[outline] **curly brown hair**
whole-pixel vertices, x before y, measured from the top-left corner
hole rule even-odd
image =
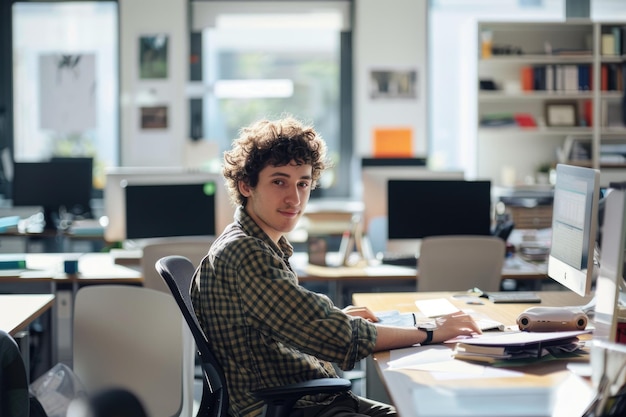
[[[258,121],[247,127],[240,129],[239,137],[234,140],[232,149],[224,153],[223,175],[232,201],[238,205],[245,205],[247,199],[239,191],[238,182],[242,181],[254,188],[258,183],[260,171],[267,166],[285,166],[293,161],[299,165],[310,164],[312,168],[312,185],[311,190],[315,188],[322,172],[330,165],[326,158],[327,148],[325,142],[312,126],[307,126],[295,118],[289,116],[282,119],[271,121],[266,119]]]

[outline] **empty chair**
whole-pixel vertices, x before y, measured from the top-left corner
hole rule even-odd
[[[144,281],[143,286],[149,288],[163,292],[171,296],[171,292],[157,271],[154,266],[157,261],[163,257],[170,255],[176,255],[183,256],[191,260],[194,265],[199,265],[204,256],[207,254],[214,238],[202,237],[166,237],[149,241],[142,249],[141,268]],[[195,354],[195,344],[191,333],[185,324],[183,324],[183,339],[185,346],[185,351],[183,368],[185,373],[191,370],[192,375],[184,375],[184,382],[192,385],[186,389],[193,390],[193,381],[196,376],[194,367],[196,359]]]
[[[139,398],[145,407],[147,414],[152,417],[167,417],[192,414],[193,401],[193,379],[189,385],[182,378],[193,378],[193,370],[183,373],[184,355],[183,324],[177,304],[171,295],[151,289],[126,285],[92,285],[79,288],[75,301],[73,335],[73,371],[84,384],[89,394],[114,387],[130,391]],[[193,362],[186,362],[193,367]]]
[[[144,280],[144,287],[155,289],[170,294],[170,290],[156,270],[154,266],[157,261],[163,257],[173,255],[183,256],[189,259],[196,267],[207,253],[213,240],[209,238],[188,238],[184,239],[178,238],[161,238],[148,243],[143,248],[141,262],[141,268]]]
[[[418,267],[418,291],[463,291],[476,287],[483,291],[498,291],[500,288],[502,272],[505,254],[505,242],[500,238],[493,236],[478,236],[464,235],[462,236],[436,236],[424,238],[421,244]]]
[[[194,337],[202,365],[204,376],[204,388],[198,416],[223,417],[228,416],[228,398],[227,383],[221,365],[213,354],[203,331],[198,321],[194,311],[190,293],[192,281],[195,271],[195,267],[187,258],[180,256],[168,256],[156,262],[156,268],[171,291]],[[346,391],[352,386],[349,380],[337,378],[324,378],[291,385],[260,390],[252,393],[256,398],[265,401],[265,406],[263,416],[287,417],[296,401],[303,396],[320,393],[332,393]]]

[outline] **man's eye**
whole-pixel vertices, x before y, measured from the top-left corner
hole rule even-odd
[[[301,182],[300,185],[300,187],[305,188],[309,187],[310,184],[307,182]]]

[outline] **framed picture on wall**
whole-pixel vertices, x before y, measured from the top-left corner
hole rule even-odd
[[[369,76],[370,88],[370,97],[374,99],[387,98],[408,98],[413,99],[417,98],[417,69],[392,69],[394,68],[384,69],[380,69],[372,69]]]
[[[578,126],[578,116],[577,101],[556,101],[554,102],[547,102],[545,105],[545,117],[546,125],[552,127],[571,127]]]
[[[168,36],[164,34],[158,34],[156,35],[148,35],[139,37],[139,79],[166,79],[168,76]]]
[[[149,107],[140,107],[140,126],[142,130],[164,129],[168,128],[168,106],[151,106]]]

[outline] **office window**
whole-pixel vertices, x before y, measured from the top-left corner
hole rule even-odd
[[[117,165],[119,157],[119,123],[118,30],[117,1],[94,1],[87,2],[15,2],[12,10],[13,34],[13,92],[14,136],[13,149],[15,161],[34,161],[47,159],[53,156],[90,156],[94,158],[94,181],[96,186],[101,186],[104,179],[104,167]]]
[[[341,135],[342,123],[352,123],[341,119],[341,54],[350,52],[342,49],[342,36],[344,16],[338,11],[306,12],[302,8],[315,7],[314,2],[301,2],[299,10],[272,10],[271,5],[267,10],[253,12],[230,9],[222,12],[211,11],[216,15],[213,23],[202,28],[202,114],[203,138],[218,141],[220,152],[230,148],[232,140],[237,137],[239,129],[260,118],[277,118],[288,113],[313,125],[326,140],[334,167],[326,172],[320,181],[323,189],[320,194],[327,196],[349,196],[349,175],[338,174],[342,168],[349,174],[347,167],[351,162],[351,136]],[[218,7],[209,1],[204,7]],[[347,142],[350,147],[347,152],[344,148]]]

